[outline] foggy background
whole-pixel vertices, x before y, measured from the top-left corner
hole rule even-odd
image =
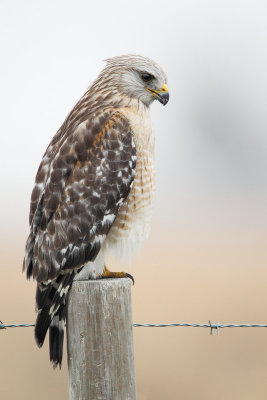
[[[96,1],[14,1],[0,0],[1,167],[0,171],[1,193],[1,240],[0,319],[5,323],[31,323],[35,322],[34,303],[35,284],[27,281],[21,270],[25,243],[28,233],[28,217],[30,196],[36,172],[46,147],[68,113],[103,67],[103,59],[121,54],[136,53],[151,57],[163,67],[168,77],[171,102],[164,108],[157,101],[151,109],[156,138],[156,158],[157,188],[151,236],[129,271],[134,275],[136,283],[132,290],[134,323],[196,322],[201,323],[267,323],[267,134],[267,1],[192,1]],[[215,399],[267,399],[267,331],[263,329],[226,329],[209,336],[209,330],[193,328],[134,328],[136,373],[138,400]],[[62,371],[54,371],[50,364],[47,343],[40,351],[35,345],[32,328],[19,328],[0,331],[0,399],[55,400],[68,398],[67,364],[65,351]],[[120,264],[113,260],[110,267],[119,270]]]

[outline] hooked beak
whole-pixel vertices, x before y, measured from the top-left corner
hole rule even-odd
[[[146,87],[146,90],[154,95],[158,101],[164,105],[165,105],[168,103],[169,99],[169,94],[168,89],[166,84],[164,84],[162,88],[159,90],[153,90],[149,88]]]

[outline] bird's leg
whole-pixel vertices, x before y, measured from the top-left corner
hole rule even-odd
[[[99,276],[99,279],[116,278],[130,278],[134,285],[134,280],[133,276],[127,273],[123,272],[112,272],[108,270],[106,266],[104,266],[104,268],[103,272],[101,276]]]

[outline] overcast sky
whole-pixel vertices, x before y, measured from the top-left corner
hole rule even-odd
[[[2,226],[14,230],[27,228],[30,193],[38,166],[46,147],[72,107],[103,67],[102,59],[125,53],[139,53],[155,59],[167,72],[170,91],[170,102],[165,108],[158,103],[152,105],[152,117],[156,135],[157,196],[155,222],[167,222],[175,227],[186,220],[213,221],[215,216],[223,221],[238,215],[242,221],[249,217],[266,226],[267,172],[267,8],[267,1],[135,1],[130,5],[124,1],[101,2],[81,1],[0,1],[1,58],[1,175],[1,212]]]

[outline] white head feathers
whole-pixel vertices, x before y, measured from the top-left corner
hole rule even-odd
[[[103,87],[109,87],[114,93],[118,91],[129,97],[138,99],[148,106],[152,103],[153,100],[158,99],[161,103],[166,104],[168,100],[167,85],[167,76],[159,65],[149,58],[138,55],[122,55],[117,57],[106,59],[106,66],[100,74],[97,81]]]

